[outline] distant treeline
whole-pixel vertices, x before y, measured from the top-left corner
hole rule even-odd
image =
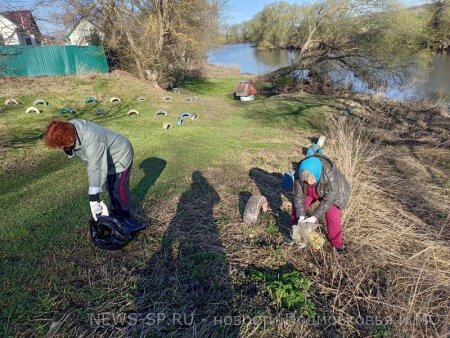
[[[419,45],[423,48],[445,49],[450,47],[450,0],[435,0],[428,4],[404,9],[393,1],[371,0],[355,2],[338,0],[331,1],[319,1],[310,5],[300,5],[283,2],[274,3],[267,6],[250,20],[242,23],[227,26],[224,35],[225,43],[234,43],[249,42],[255,44],[259,49],[296,48],[300,49],[305,42],[305,37],[311,30],[307,26],[312,24],[316,26],[320,14],[318,10],[335,6],[336,12],[331,14],[330,20],[321,20],[319,30],[321,34],[337,30],[346,32],[348,41],[360,37],[362,31],[377,30],[380,35],[405,35],[405,27],[409,31],[407,39],[403,39],[403,43]],[[325,42],[315,37],[313,42],[317,45]],[[358,13],[362,5],[368,9],[362,13]],[[352,11],[352,4],[357,7]],[[347,6],[349,10],[342,10]],[[357,18],[361,14],[364,18]],[[378,24],[385,22],[384,26]]]

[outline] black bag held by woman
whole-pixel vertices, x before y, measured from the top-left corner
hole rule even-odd
[[[120,216],[99,216],[97,221],[91,219],[90,226],[91,239],[94,245],[102,249],[111,250],[116,250],[123,247],[136,237],[137,233],[147,227],[147,224],[143,224],[133,219]]]

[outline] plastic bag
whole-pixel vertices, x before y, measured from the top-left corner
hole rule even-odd
[[[302,248],[312,247],[317,250],[321,248],[325,241],[323,237],[320,233],[316,232],[316,229],[321,225],[314,223],[300,223],[293,226],[293,232],[292,236],[295,242]]]
[[[147,228],[147,224],[143,224],[134,219],[120,216],[99,216],[97,221],[92,219],[90,223],[90,229],[91,239],[94,245],[102,249],[109,250],[117,250],[123,247],[136,237],[139,231]]]

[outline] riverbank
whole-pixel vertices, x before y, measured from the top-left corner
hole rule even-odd
[[[191,78],[182,85],[178,94],[162,91],[130,77],[101,76],[52,78],[0,79],[0,92],[19,99],[23,105],[8,107],[0,113],[0,203],[3,207],[0,219],[1,323],[0,336],[43,336],[50,333],[64,336],[101,335],[118,337],[135,335],[223,337],[326,336],[448,336],[450,257],[449,216],[449,118],[447,113],[425,105],[417,110],[406,103],[400,107],[368,96],[333,96],[297,92],[271,96],[257,95],[255,102],[243,103],[233,100],[233,90],[241,74],[211,68],[217,77]],[[85,167],[76,159],[69,161],[62,152],[45,149],[42,139],[44,127],[66,104],[77,111],[76,117],[88,119],[126,135],[136,150],[130,185],[135,214],[151,224],[137,240],[120,252],[103,252],[90,245],[88,227],[90,213],[86,198],[87,184]],[[349,253],[338,256],[327,243],[321,251],[305,251],[283,244],[283,235],[288,230],[292,195],[281,190],[281,175],[302,157],[301,151],[318,133],[328,136],[324,150],[352,182],[352,199],[344,214],[344,235]],[[265,194],[270,208],[253,227],[242,223],[242,212],[250,194]],[[50,102],[39,114],[26,114],[24,109],[40,97]],[[175,125],[179,112],[195,112],[200,118],[181,127]],[[329,122],[350,105],[353,112],[344,125]],[[102,101],[94,107],[84,103],[85,96],[95,96]],[[154,116],[157,109],[166,109],[169,117]],[[120,96],[121,104],[109,104],[110,96]],[[141,115],[126,116],[127,110],[138,109]],[[94,115],[95,108],[107,111],[108,116]],[[167,121],[176,127],[166,131],[161,126]],[[138,96],[146,96],[146,102],[136,102]]]
[[[450,72],[450,53],[435,54],[431,60],[421,60],[429,66],[425,67],[419,66],[420,60],[407,71],[408,74],[401,83],[390,78],[386,79],[387,83],[391,83],[387,87],[379,90],[371,90],[367,84],[354,74],[346,71],[342,69],[338,69],[328,74],[330,78],[329,81],[333,81],[334,86],[339,86],[345,88],[351,88],[355,91],[359,92],[375,94],[380,92],[390,99],[405,100],[427,100],[435,102],[440,101],[450,103],[450,79],[448,75]],[[250,44],[236,44],[234,45],[229,45],[211,50],[208,56],[208,63],[230,67],[239,67],[241,72],[263,75],[292,64],[292,60],[297,57],[298,51],[283,50],[263,51],[259,51]]]

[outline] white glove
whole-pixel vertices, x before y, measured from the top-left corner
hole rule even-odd
[[[99,202],[95,201],[89,201],[92,215],[95,221],[98,221],[97,215],[105,216],[109,216],[108,208],[107,207],[103,201]]]
[[[304,216],[300,216],[298,220],[298,224],[302,223],[303,221],[306,217]]]
[[[300,223],[316,223],[318,222],[318,218],[314,216],[310,216],[312,217],[306,218]]]

